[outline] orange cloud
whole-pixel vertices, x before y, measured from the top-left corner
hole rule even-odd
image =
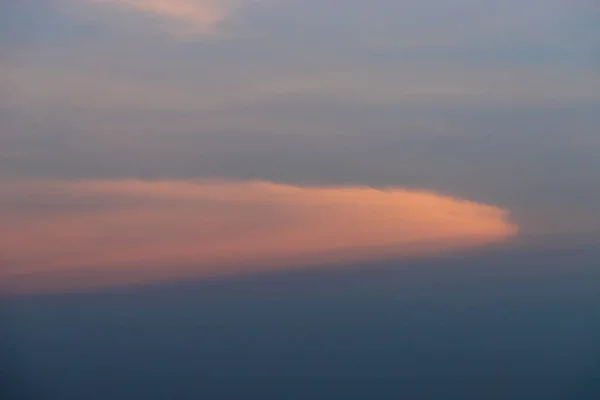
[[[180,23],[187,27],[190,31],[198,33],[210,33],[222,22],[228,17],[237,2],[236,0],[89,0],[95,3],[107,4],[114,6],[125,7],[136,10]]]
[[[4,182],[5,194],[0,197],[0,218],[4,221],[0,228],[0,289],[14,291],[70,289],[109,285],[133,284],[189,277],[218,275],[386,257],[407,257],[472,248],[504,240],[518,232],[505,211],[494,207],[421,191],[398,189],[380,190],[363,187],[299,187],[262,182],[178,181],[119,181],[102,181]]]

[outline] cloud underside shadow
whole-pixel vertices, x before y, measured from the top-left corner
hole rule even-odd
[[[0,198],[0,214],[5,222],[0,229],[0,251],[3,267],[0,273],[0,289],[11,292],[48,291],[147,283],[191,277],[206,277],[357,261],[388,257],[403,258],[464,250],[502,241],[516,234],[518,229],[510,220],[507,211],[495,207],[422,191],[399,189],[380,190],[364,187],[300,187],[262,182],[206,181],[114,181],[13,181],[2,184],[7,189]]]

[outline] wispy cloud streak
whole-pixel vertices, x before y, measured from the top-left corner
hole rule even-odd
[[[157,17],[169,21],[179,24],[183,31],[194,34],[207,34],[214,33],[219,24],[223,22],[230,14],[237,4],[238,0],[87,0],[92,4],[102,4],[118,8],[133,10]]]

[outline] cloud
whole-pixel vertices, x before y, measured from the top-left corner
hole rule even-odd
[[[14,291],[70,289],[109,285],[134,284],[190,277],[213,276],[270,269],[276,269],[387,257],[406,257],[461,250],[502,241],[516,234],[518,228],[510,222],[506,211],[490,206],[425,192],[401,189],[380,190],[363,187],[301,187],[261,182],[196,181],[107,181],[16,181],[3,183],[5,190],[0,198],[0,216],[4,221],[0,229],[0,250],[1,258],[0,289]]]
[[[87,0],[94,4],[103,4],[114,7],[124,8],[144,13],[168,21],[177,23],[182,28],[189,33],[201,34],[213,33],[220,23],[222,23],[230,14],[237,4],[237,0]]]
[[[540,71],[535,68],[507,69],[482,69],[461,67],[455,64],[441,64],[435,68],[415,63],[404,63],[393,68],[347,68],[343,70],[324,70],[303,74],[284,71],[274,74],[259,68],[250,72],[224,65],[219,71],[218,66],[195,76],[176,76],[172,72],[161,80],[76,69],[42,68],[26,66],[0,66],[0,93],[0,107],[25,113],[52,112],[54,120],[73,120],[83,112],[92,114],[107,111],[121,114],[125,111],[135,113],[136,120],[142,118],[140,112],[182,114],[204,113],[201,127],[206,128],[230,127],[242,111],[250,106],[267,106],[289,101],[308,99],[333,105],[342,104],[353,106],[400,105],[435,106],[473,105],[498,106],[542,106],[578,103],[595,104],[600,98],[600,79],[596,74],[559,71]],[[248,122],[257,125],[256,116],[251,116],[249,121],[244,121],[244,128]],[[264,125],[250,128],[265,129]]]

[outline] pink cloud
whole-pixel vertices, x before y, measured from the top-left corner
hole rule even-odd
[[[11,291],[73,289],[109,285],[135,284],[174,279],[242,273],[386,257],[400,258],[463,250],[505,240],[517,233],[517,227],[509,221],[507,211],[494,207],[427,192],[401,189],[379,190],[363,187],[299,187],[262,182],[178,181],[149,182],[117,180],[101,181],[5,182],[6,194],[0,197],[0,217],[5,221],[0,228],[0,251],[3,268],[0,274],[0,289]]]
[[[228,17],[237,4],[239,0],[86,0],[93,3],[134,10],[178,23],[189,32],[196,33],[212,33],[218,26],[222,22]]]

